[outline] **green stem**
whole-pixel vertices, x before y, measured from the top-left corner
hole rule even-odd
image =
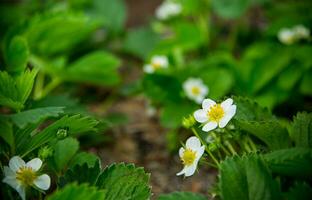
[[[228,148],[233,155],[236,155],[237,153],[230,142],[226,140],[224,143],[227,148],[228,146]]]
[[[182,51],[180,48],[174,48],[173,51],[174,60],[176,64],[177,67],[180,68],[184,65],[184,59]]]
[[[36,82],[34,90],[34,99],[37,100],[35,99],[40,99],[40,98],[42,95],[42,91],[43,89],[45,76],[44,73],[40,72],[39,72],[37,76]]]
[[[42,98],[46,96],[61,83],[61,80],[57,78],[54,78],[42,91],[40,98]]]
[[[192,130],[196,137],[200,140],[203,145],[204,143],[205,149],[206,151],[216,164],[219,169],[220,165],[218,161],[215,157],[211,152],[209,149],[209,148],[206,143],[207,142],[204,142],[195,129],[196,128],[192,128]]]
[[[248,135],[247,138],[248,143],[249,141],[250,146],[252,149],[252,150],[256,152],[258,150],[256,146],[252,140]]]

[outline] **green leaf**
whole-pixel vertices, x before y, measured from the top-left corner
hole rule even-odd
[[[262,158],[257,155],[248,155],[241,158],[237,156],[229,158],[229,157],[221,163],[220,170],[220,180],[219,185],[222,199],[227,200],[231,200],[235,199],[246,200],[252,199],[253,200],[263,200],[280,199],[281,193],[276,181],[272,177]]]
[[[269,120],[274,119],[273,115],[271,114],[267,108],[264,108],[262,107],[254,101],[250,99],[243,97],[233,97],[234,103],[237,107],[237,111],[235,115],[235,119],[240,120],[254,121],[258,121]]]
[[[15,36],[10,42],[9,46],[4,50],[4,55],[7,66],[7,70],[12,73],[19,73],[24,71],[27,65],[28,57],[29,54],[27,42],[24,37],[19,36]]]
[[[312,74],[312,70],[310,70],[305,73],[304,73],[300,86],[300,92],[306,95],[312,96],[312,86],[311,88],[312,82],[311,78]]]
[[[12,124],[7,121],[8,120],[1,119],[0,122],[0,127],[1,133],[0,131],[0,136],[6,143],[10,145],[10,147],[13,147],[14,145],[14,138]]]
[[[82,133],[90,131],[96,131],[96,126],[98,123],[96,120],[90,117],[83,116],[77,115],[73,115],[75,116],[65,116],[50,125],[42,131],[32,136],[25,136],[23,141],[20,141],[18,146],[17,147],[17,152],[21,155],[25,155],[37,148],[53,140],[57,139],[57,133],[59,129],[68,129],[66,132],[66,136],[75,136],[79,134],[80,133]]]
[[[70,163],[70,167],[74,167],[75,165],[79,165],[88,164],[86,165],[90,168],[94,166],[96,162],[100,163],[100,161],[99,157],[94,154],[85,152],[81,152],[77,154],[76,154],[72,159]]]
[[[0,105],[10,107],[16,110],[21,110],[24,106],[24,104],[29,96],[32,90],[34,82],[35,77],[37,73],[36,69],[31,71],[27,69],[24,73],[16,77],[12,77],[5,71],[0,71]]]
[[[292,124],[291,127],[290,134],[291,138],[295,141],[296,147],[312,147],[312,113],[307,113],[303,112],[305,113],[298,113],[294,119]]]
[[[262,141],[272,150],[281,149],[289,147],[291,142],[286,128],[282,127],[280,123],[276,120],[268,121],[263,121],[259,122],[255,121],[254,122],[250,121],[246,121],[240,120],[242,121],[237,121],[237,125],[243,130],[256,137]]]
[[[23,128],[30,123],[37,123],[44,120],[49,117],[57,117],[64,112],[63,109],[65,108],[61,107],[46,107],[42,108],[38,108],[25,111],[10,115],[11,120],[20,128]]]
[[[85,39],[98,27],[97,23],[91,20],[86,16],[82,14],[75,14],[71,12],[54,12],[52,13],[45,13],[41,15],[37,15],[30,20],[28,28],[25,32],[25,36],[27,37],[28,43],[31,48],[32,53],[45,56],[59,54],[72,50],[73,50],[76,45]]]
[[[98,179],[96,184],[100,189],[104,189],[107,191],[106,200],[123,199],[128,199],[145,200],[150,198],[151,192],[150,188],[148,184],[149,180],[149,175],[145,173],[143,168],[137,168],[132,164],[125,164],[122,163],[118,164],[113,164],[106,168],[101,174]]]
[[[54,151],[54,161],[56,165],[58,171],[62,170],[63,169],[67,166],[69,162],[73,157],[75,155],[79,148],[79,141],[78,143],[77,139],[71,138],[69,137],[59,141],[55,144]]]
[[[105,86],[109,86],[117,84],[120,80],[117,69],[121,62],[113,55],[107,52],[100,51],[96,51],[88,54],[79,59],[73,63],[65,69],[59,72],[59,76],[64,80],[70,81],[90,83]]]
[[[275,173],[288,176],[299,177],[304,178],[311,177],[312,175],[312,153],[311,149],[305,148],[289,148],[291,149],[286,149],[274,151],[270,153],[264,155],[264,158],[271,170]]]
[[[246,11],[249,6],[251,1],[247,0],[212,0],[211,3],[212,8],[214,12],[215,12],[220,16],[227,19],[232,19],[237,18],[243,15]]]
[[[77,165],[72,168],[68,169],[65,173],[64,176],[60,177],[59,184],[60,187],[63,187],[72,182],[76,182],[80,184],[83,183],[88,183],[89,185],[93,185],[96,183],[97,179],[100,174],[101,170],[99,161],[96,162],[92,164],[94,165],[91,167],[86,163],[85,163],[82,165]]]
[[[158,200],[203,200],[207,199],[207,198],[200,194],[189,192],[172,192],[174,193],[166,194],[161,194],[158,198]]]
[[[105,199],[105,195],[106,191],[104,190],[99,190],[95,187],[89,186],[86,184],[78,185],[75,183],[74,183],[67,185],[67,186],[60,190],[58,190],[49,196],[48,195],[47,200],[65,200],[69,199],[82,200],[96,200]]]
[[[124,26],[126,19],[126,6],[124,2],[124,0],[113,0],[115,1],[107,0],[92,0],[91,6],[87,8],[86,13],[91,17],[96,20],[99,20],[109,31],[118,32],[122,30]]]
[[[123,47],[125,51],[131,54],[139,57],[142,59],[147,59],[147,58],[151,53],[151,52],[159,41],[160,41],[160,36],[157,35],[151,28],[147,27],[139,27],[141,28],[131,29],[127,32]]]

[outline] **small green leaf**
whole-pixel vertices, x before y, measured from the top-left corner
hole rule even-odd
[[[64,112],[63,109],[65,108],[61,107],[45,107],[43,108],[38,108],[25,111],[10,115],[11,120],[20,128],[24,128],[27,124],[32,123],[37,123],[44,120],[49,117],[57,117]]]
[[[24,104],[29,96],[32,90],[34,82],[35,77],[38,71],[34,70],[30,71],[31,70],[26,70],[23,74],[19,75],[16,77],[12,77],[5,71],[0,71],[0,105],[10,107],[16,110],[21,110],[24,106]]]
[[[99,190],[95,187],[91,186],[86,185],[88,184],[77,185],[76,183],[71,183],[73,184],[68,184],[67,186],[60,190],[58,190],[49,196],[48,195],[47,200],[65,200],[69,199],[82,200],[101,200],[105,199],[105,195],[106,191],[104,190]]]
[[[94,154],[85,152],[81,152],[77,154],[73,157],[73,158],[70,163],[70,166],[73,167],[76,165],[82,165],[86,163],[89,168],[90,166],[90,168],[94,166],[96,162],[100,163],[100,161],[99,157]]]
[[[296,147],[312,147],[312,113],[298,113],[293,122],[291,128],[290,134],[293,140],[295,141]]]
[[[29,53],[28,49],[27,42],[24,37],[19,36],[15,36],[11,41],[7,49],[5,49],[4,54],[7,66],[7,70],[12,73],[19,73],[24,71],[27,65],[28,57]]]
[[[63,169],[67,166],[69,162],[73,157],[75,155],[79,148],[79,143],[76,139],[72,138],[69,137],[59,141],[55,144],[54,151],[54,161],[58,171],[62,170]]]
[[[207,199],[207,198],[200,194],[189,192],[172,192],[174,193],[166,194],[161,194],[158,198],[158,200],[203,200]]]
[[[304,182],[302,183],[297,183],[292,187],[290,189],[286,194],[285,196],[287,200],[310,200],[312,196],[312,190],[311,186]]]
[[[76,182],[80,184],[83,183],[87,183],[90,185],[94,185],[97,180],[97,179],[100,174],[101,170],[99,160],[92,164],[94,165],[91,167],[87,165],[89,164],[85,163],[82,165],[75,165],[74,167],[67,170],[66,171],[64,175],[65,176],[60,177],[59,184],[60,188],[61,187],[67,186],[65,185],[72,182]]]
[[[96,184],[100,189],[104,189],[107,191],[106,200],[125,199],[145,200],[150,198],[151,190],[148,184],[149,180],[149,175],[145,173],[143,168],[137,168],[132,164],[125,164],[122,163],[118,164],[113,164],[106,168],[101,174],[98,179]]]

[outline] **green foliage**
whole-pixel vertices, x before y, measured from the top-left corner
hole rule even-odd
[[[6,71],[1,71],[0,74],[0,105],[6,106],[12,108],[16,110],[20,110],[24,108],[24,105],[32,90],[32,88],[34,83],[34,79],[36,75],[36,70],[26,70],[24,73],[15,77],[10,76]]]
[[[84,183],[88,183],[89,185],[93,185],[96,183],[97,179],[100,174],[101,170],[99,161],[93,163],[93,166],[88,166],[87,162],[81,165],[76,165],[73,167],[67,170],[64,176],[60,177],[59,184],[62,188],[63,187],[67,184],[71,183],[72,182],[76,182],[80,184]]]
[[[284,128],[277,120],[274,120],[270,121],[256,122],[244,121],[240,121],[237,123],[241,129],[246,131],[259,139],[265,143],[269,148],[269,149],[273,150],[286,148],[290,146],[290,139],[286,128]]]
[[[220,181],[219,185],[222,199],[227,200],[233,199],[250,200],[248,199],[257,200],[262,200],[281,199],[280,192],[279,188],[276,181],[272,177],[262,158],[256,155],[249,155],[241,158],[236,156],[231,158],[227,158],[226,160],[221,163],[220,170]]]
[[[65,130],[65,133],[63,137],[72,136],[76,136],[80,133],[82,133],[90,131],[94,131],[96,130],[95,126],[96,126],[98,122],[94,119],[89,117],[85,117],[78,115],[75,115],[71,116],[65,116],[53,123],[43,130],[36,134],[32,136],[28,135],[29,136],[26,135],[20,142],[19,148],[17,150],[21,155],[25,155],[37,148],[53,140],[57,139],[58,135],[59,134],[57,134],[60,129]]]
[[[44,120],[50,117],[57,117],[64,112],[64,108],[62,107],[44,107],[42,108],[38,108],[32,109],[17,113],[13,114],[9,116],[13,122],[14,123],[20,128],[25,128],[25,126],[31,123],[35,124]]]
[[[131,29],[127,32],[127,35],[123,44],[123,47],[125,51],[129,53],[139,57],[143,59],[145,59],[149,56],[151,52],[155,47],[156,46],[160,39],[159,35],[156,34],[151,28],[147,27],[139,27],[141,28]]]
[[[212,0],[211,3],[213,10],[220,16],[227,19],[231,19],[240,17],[247,9],[251,1],[247,0]]]
[[[306,183],[297,183],[292,187],[291,187],[289,191],[288,191],[286,195],[285,195],[288,200],[299,200],[297,199],[304,200],[309,200],[311,198],[312,194],[312,190],[311,186],[310,186]]]
[[[118,66],[120,65],[120,61],[116,57],[109,53],[100,51],[96,51],[98,52],[93,52],[88,54],[71,64],[63,70],[59,71],[59,75],[63,80],[89,83],[107,86],[116,85],[119,81],[119,76],[117,70]]]
[[[101,174],[98,178],[96,185],[101,189],[105,189],[107,192],[105,199],[109,200],[116,199],[131,199],[144,200],[149,198],[151,194],[150,188],[148,184],[149,180],[149,175],[144,172],[143,168],[137,168],[132,164],[126,164],[120,163],[122,164],[113,164],[106,168]]]
[[[75,155],[79,148],[79,143],[76,139],[72,138],[69,137],[59,141],[55,144],[54,151],[54,161],[56,165],[57,170],[59,170],[59,171],[63,169],[67,166],[69,162],[73,157]]]
[[[81,153],[76,154],[72,159],[70,163],[71,168],[72,167],[76,165],[82,165],[87,164],[88,167],[93,167],[94,165],[94,163],[100,163],[100,159],[95,155],[91,153],[83,152],[79,152]]]
[[[207,198],[203,196],[204,195],[188,192],[172,192],[174,193],[167,194],[163,194],[158,197],[158,200],[204,200]]]
[[[9,121],[1,119],[0,122],[0,130],[3,130],[0,133],[0,137],[8,144],[12,147],[13,147],[14,143],[14,138],[12,125]]]
[[[106,191],[104,190],[99,190],[95,187],[91,186],[89,186],[86,184],[77,185],[76,183],[73,183],[68,185],[62,189],[57,191],[48,197],[47,200],[64,200],[68,199],[85,200],[94,200],[105,199],[105,195]]]
[[[29,52],[27,42],[24,38],[20,36],[15,36],[10,42],[8,46],[4,50],[4,56],[6,61],[7,67],[8,72],[15,73],[20,73],[24,71],[27,65],[28,58]]]
[[[270,153],[264,155],[264,158],[268,165],[272,171],[272,172],[283,175],[296,177],[307,178],[312,176],[312,153],[311,149],[305,148],[288,148],[290,149],[285,149],[274,151]]]
[[[291,137],[295,142],[296,147],[312,147],[312,113],[298,113],[296,117],[295,117],[291,127],[290,134]]]

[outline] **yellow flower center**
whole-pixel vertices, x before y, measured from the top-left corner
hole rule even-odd
[[[212,121],[217,122],[218,122],[223,118],[225,113],[223,108],[222,108],[220,104],[215,104],[217,105],[212,106],[210,110],[209,110],[207,114],[209,119]]]
[[[195,95],[199,95],[200,93],[200,88],[198,86],[194,86],[193,88],[192,86],[191,92]]]
[[[194,161],[196,157],[196,152],[195,152],[190,149],[185,149],[185,150],[181,159],[184,165],[188,166],[193,164]]]
[[[154,70],[158,70],[157,69],[161,68],[161,63],[159,62],[154,62],[151,64]]]
[[[35,172],[34,172],[32,168],[28,167],[21,167],[16,173],[16,179],[20,181],[23,185],[28,186],[32,185],[34,181],[37,177]]]

